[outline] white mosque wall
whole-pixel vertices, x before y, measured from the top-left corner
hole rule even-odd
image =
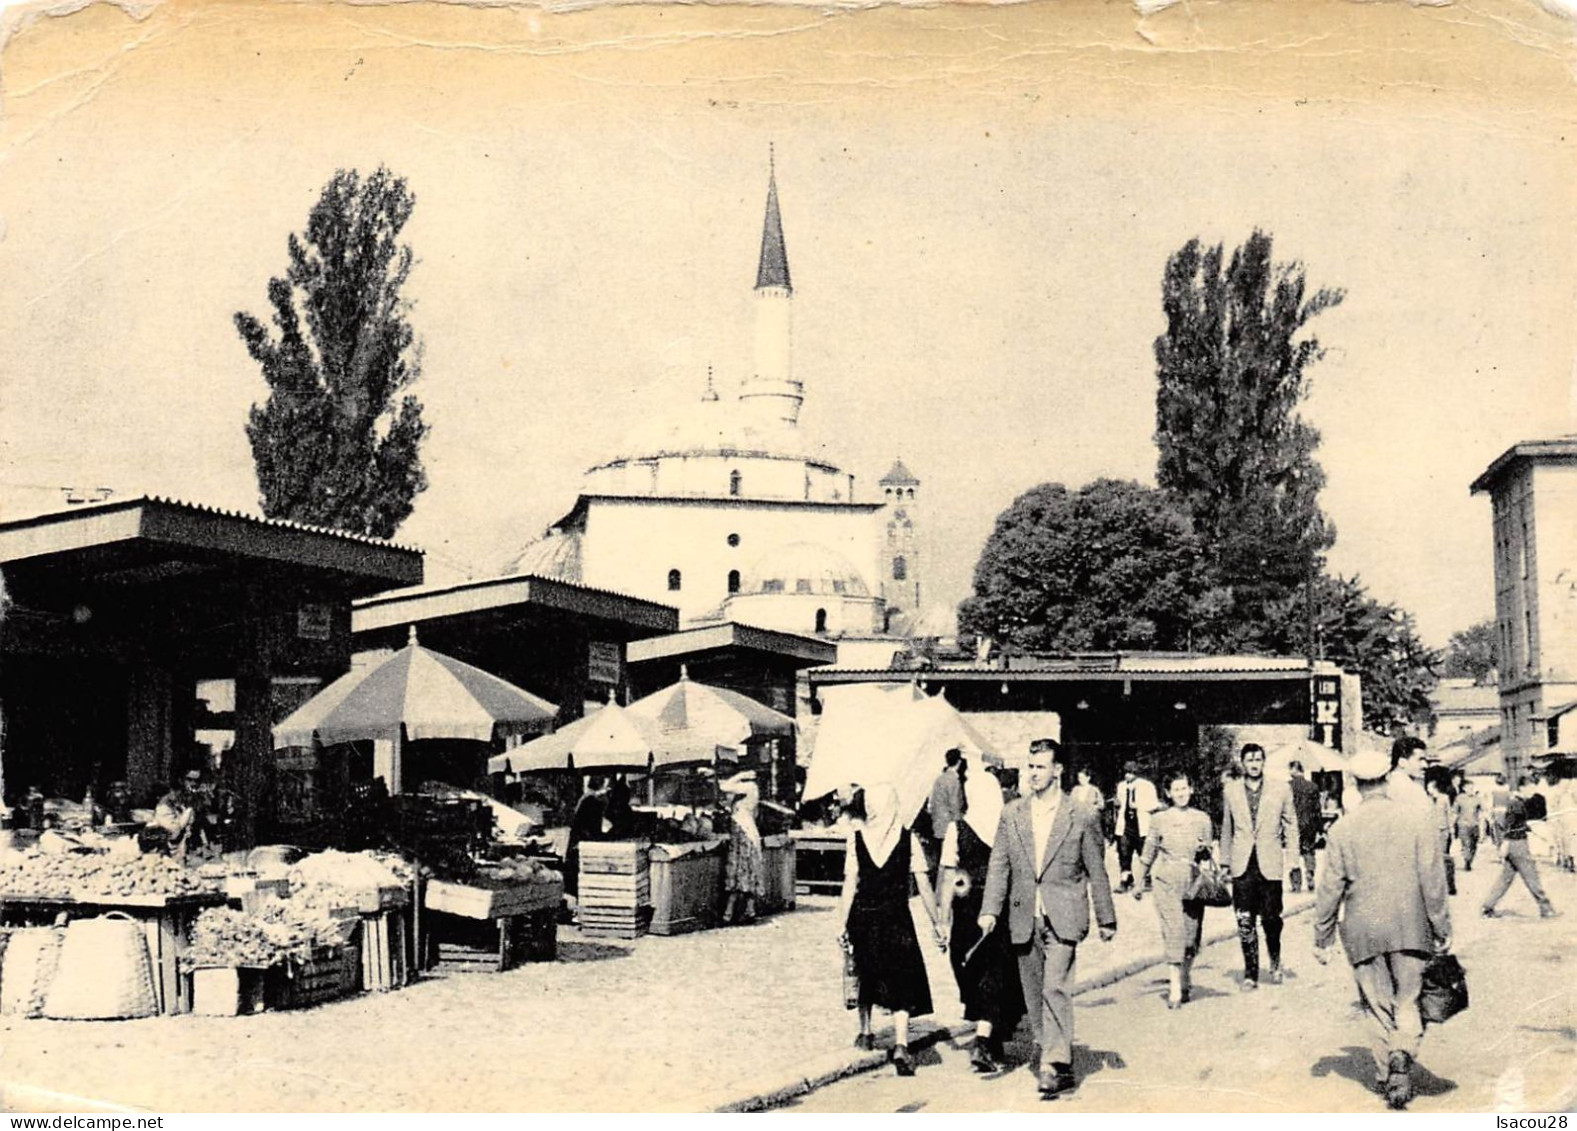
[[[722,499],[734,498],[824,502],[850,502],[854,478],[833,468],[812,464],[798,458],[706,452],[702,453],[664,455],[649,459],[621,461],[592,469],[585,477],[585,491],[589,494],[637,495]]]
[[[729,571],[739,570],[741,581],[759,559],[775,547],[797,542],[817,542],[845,559],[858,571],[871,592],[876,592],[879,511],[867,506],[807,506],[766,501],[665,502],[661,500],[597,499],[591,502],[582,539],[583,584],[626,593],[678,607],[683,622],[717,610],[728,597]],[[669,571],[680,571],[680,589],[668,589]],[[730,545],[730,535],[737,536],[737,545]]]
[[[801,594],[785,592],[742,594],[730,598],[724,610],[728,620],[757,627],[808,636],[826,634],[836,636],[851,634],[863,636],[882,631],[886,604],[879,598],[833,594]]]

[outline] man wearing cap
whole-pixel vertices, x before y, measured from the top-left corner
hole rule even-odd
[[[1285,854],[1298,851],[1299,829],[1291,792],[1287,784],[1265,777],[1266,751],[1257,742],[1242,746],[1241,759],[1244,777],[1224,784],[1220,836],[1221,858],[1227,865],[1244,964],[1243,992],[1257,990],[1259,982],[1259,931],[1262,927],[1270,965],[1268,981],[1275,985],[1282,982],[1281,947],[1283,899],[1282,878],[1285,873]]]
[[[1318,884],[1315,917],[1315,958],[1324,965],[1338,928],[1364,1007],[1373,1023],[1377,1086],[1393,1109],[1404,1107],[1413,1097],[1412,1069],[1424,1029],[1418,1002],[1429,954],[1449,950],[1451,934],[1444,863],[1439,839],[1426,809],[1389,795],[1387,757],[1371,749],[1354,756],[1348,768],[1355,780],[1360,802],[1333,825],[1327,837],[1325,866]]]
[[[1125,764],[1123,780],[1116,787],[1114,801],[1116,806],[1115,825],[1117,848],[1121,878],[1120,891],[1128,891],[1133,885],[1132,861],[1136,853],[1142,850],[1145,838],[1149,835],[1150,814],[1160,807],[1157,791],[1151,782],[1139,776],[1137,763],[1130,761]]]
[[[1060,777],[1060,745],[1047,737],[1033,741],[1023,773],[1028,793],[1004,806],[990,857],[978,924],[982,935],[990,935],[1005,912],[1011,948],[1017,960],[1025,1005],[1040,1052],[1036,1081],[1042,1098],[1053,1099],[1076,1086],[1072,1068],[1074,962],[1079,943],[1089,934],[1091,901],[1102,941],[1115,937],[1116,916],[1104,860],[1105,844],[1098,813],[1063,793]]]

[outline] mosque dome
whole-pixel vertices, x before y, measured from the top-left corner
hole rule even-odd
[[[865,598],[870,596],[869,588],[856,567],[840,555],[819,543],[797,542],[778,547],[764,554],[754,562],[745,575],[741,589],[742,594],[775,594]]]
[[[759,454],[780,458],[806,459],[812,457],[797,427],[790,425],[765,426],[747,419],[736,398],[720,398],[709,390],[708,395],[640,423],[624,439],[617,454],[606,463],[648,460],[671,456]]]

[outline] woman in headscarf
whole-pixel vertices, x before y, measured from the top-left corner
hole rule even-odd
[[[880,1006],[892,1012],[896,1043],[891,1057],[899,1076],[913,1076],[915,1066],[908,1047],[908,1019],[928,1014],[932,1008],[928,976],[909,906],[909,876],[913,875],[923,904],[932,922],[938,945],[943,945],[936,906],[922,854],[912,851],[911,835],[900,814],[897,792],[889,786],[874,786],[868,789],[857,788],[845,810],[851,821],[839,918],[844,927],[843,943],[852,956],[859,987],[857,1003],[860,1029],[854,1044],[869,1051],[875,1044],[871,1023],[872,1007]]]
[[[977,1024],[971,1063],[977,1072],[988,1073],[1002,1068],[1004,1039],[1011,1036],[1025,1012],[1017,961],[1007,946],[1005,931],[982,937],[977,925],[990,857],[1003,807],[1001,790],[994,776],[980,775],[966,782],[966,809],[962,819],[953,824],[943,842],[938,890],[942,932],[948,936],[949,955],[966,1017]]]
[[[1191,806],[1193,786],[1188,774],[1178,771],[1166,776],[1169,806],[1153,815],[1141,857],[1142,883],[1134,889],[1134,899],[1139,900],[1153,875],[1153,892],[1169,974],[1168,1009],[1177,1009],[1190,999],[1192,966],[1201,946],[1204,902],[1184,898],[1197,861],[1212,854],[1212,831],[1211,817]]]
[[[733,795],[730,841],[725,866],[725,888],[727,899],[723,919],[728,924],[739,922],[750,923],[756,919],[756,901],[765,894],[763,845],[757,822],[759,806],[759,791],[754,774],[745,772],[722,783],[723,791]],[[743,906],[742,917],[739,907],[742,902]]]

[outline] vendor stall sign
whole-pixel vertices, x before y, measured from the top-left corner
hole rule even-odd
[[[296,634],[299,639],[318,641],[330,641],[333,635],[333,611],[330,605],[323,603],[306,603],[297,607]]]
[[[1342,748],[1341,717],[1341,680],[1339,675],[1316,675],[1312,681],[1311,710],[1311,738],[1322,745],[1338,749]]]
[[[591,641],[588,645],[588,681],[616,685],[621,684],[622,670],[622,646],[615,642]]]

